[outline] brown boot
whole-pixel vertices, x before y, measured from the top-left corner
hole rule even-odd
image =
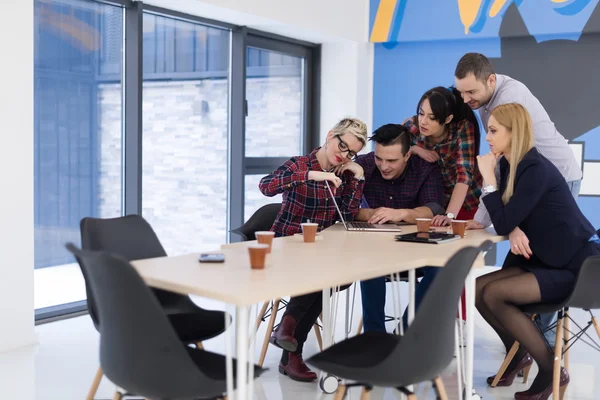
[[[295,353],[284,351],[279,367],[279,371],[281,374],[289,376],[293,380],[304,382],[309,382],[317,379],[317,374],[309,369],[309,368],[304,361],[301,353]]]
[[[292,352],[296,351],[298,347],[298,343],[294,336],[295,326],[296,328],[297,323],[296,319],[290,315],[284,315],[281,322],[276,330],[272,334],[269,342],[276,346],[285,350]]]

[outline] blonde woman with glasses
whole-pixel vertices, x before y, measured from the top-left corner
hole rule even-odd
[[[531,320],[518,308],[527,304],[560,302],[570,294],[581,266],[587,257],[600,254],[600,241],[593,226],[581,212],[565,180],[556,167],[535,149],[531,119],[526,109],[518,103],[499,105],[491,112],[486,138],[491,150],[489,154],[476,157],[484,182],[483,190],[487,195],[482,198],[498,234],[506,235],[518,226],[530,240],[511,249],[501,270],[479,277],[476,284],[476,307],[483,317],[495,330],[508,352],[515,340],[521,344],[520,348],[497,386],[509,386],[518,372],[531,366],[533,357],[540,370],[529,390],[515,393],[515,400],[547,400],[552,391],[553,354],[547,347],[541,333]],[[561,393],[569,382],[569,376],[563,367],[560,377]],[[494,169],[500,162],[500,181],[496,180]],[[495,377],[488,377],[489,384]]]
[[[345,118],[337,123],[328,133],[324,145],[313,150],[310,154],[291,158],[275,171],[261,179],[259,186],[262,193],[267,196],[283,194],[282,207],[271,229],[277,237],[294,235],[301,232],[301,223],[309,221],[319,224],[319,231],[334,224],[338,218],[336,209],[326,184],[328,181],[345,220],[353,220],[359,209],[364,185],[364,172],[362,167],[353,161],[357,153],[362,150],[367,141],[367,126],[361,121],[354,118]],[[315,380],[317,376],[304,362],[302,356],[303,344],[322,310],[322,292],[317,292],[291,298],[280,324],[269,341],[283,350],[279,371],[294,380],[307,382]]]

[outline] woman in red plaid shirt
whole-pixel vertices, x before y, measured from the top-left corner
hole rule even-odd
[[[364,169],[352,160],[367,142],[367,129],[365,124],[358,119],[346,118],[337,123],[329,132],[324,145],[315,149],[308,155],[291,158],[275,171],[261,179],[258,187],[265,196],[283,195],[282,207],[271,229],[278,236],[288,236],[301,232],[301,223],[308,221],[318,223],[321,230],[333,225],[338,218],[337,213],[325,181],[328,181],[345,219],[352,220],[357,213],[360,205],[364,183]],[[280,325],[271,337],[271,343],[284,350],[279,367],[279,372],[297,381],[314,381],[318,376],[303,362],[302,351],[304,342],[322,310],[322,291],[291,298],[288,304]]]
[[[472,109],[463,102],[460,92],[453,88],[437,87],[429,90],[423,95],[418,104],[417,115],[407,120],[405,124],[413,135],[411,152],[430,162],[438,162],[442,171],[443,181],[446,197],[446,215],[435,216],[431,221],[434,226],[449,225],[452,219],[465,220],[473,219],[478,206],[481,193],[482,179],[476,164],[476,157],[479,153],[480,134],[479,129],[479,124]]]
[[[412,134],[412,146],[410,152],[430,162],[437,162],[441,168],[446,201],[446,214],[434,216],[431,225],[438,226],[449,225],[452,219],[465,220],[472,220],[478,208],[483,180],[476,163],[476,158],[479,153],[480,135],[478,122],[472,109],[464,103],[460,94],[455,88],[436,87],[427,91],[421,98],[417,107],[417,115],[404,122]],[[461,299],[463,320],[466,320],[466,304],[464,293]],[[438,268],[428,268],[426,274],[437,274]],[[463,345],[465,341],[464,335],[462,339]]]

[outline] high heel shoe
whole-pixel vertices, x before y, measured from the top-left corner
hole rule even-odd
[[[547,387],[541,392],[533,393],[529,390],[515,393],[515,400],[546,400],[552,395],[553,389],[553,382],[551,381],[548,387]],[[560,376],[560,389],[559,396],[560,400],[562,400],[565,392],[570,381],[570,378],[565,368],[561,367]]]
[[[518,373],[518,372],[523,371],[523,383],[526,383],[527,381],[530,369],[533,363],[531,356],[527,352],[515,367],[511,370],[506,370],[503,374],[496,387],[503,387],[512,385],[514,379]],[[492,385],[495,375],[487,378],[488,385]]]

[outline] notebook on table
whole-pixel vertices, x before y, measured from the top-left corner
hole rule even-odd
[[[412,242],[423,243],[436,244],[443,243],[456,240],[462,238],[458,235],[453,234],[438,232],[416,232],[414,233],[409,233],[400,235],[396,235],[395,238],[398,241]]]

